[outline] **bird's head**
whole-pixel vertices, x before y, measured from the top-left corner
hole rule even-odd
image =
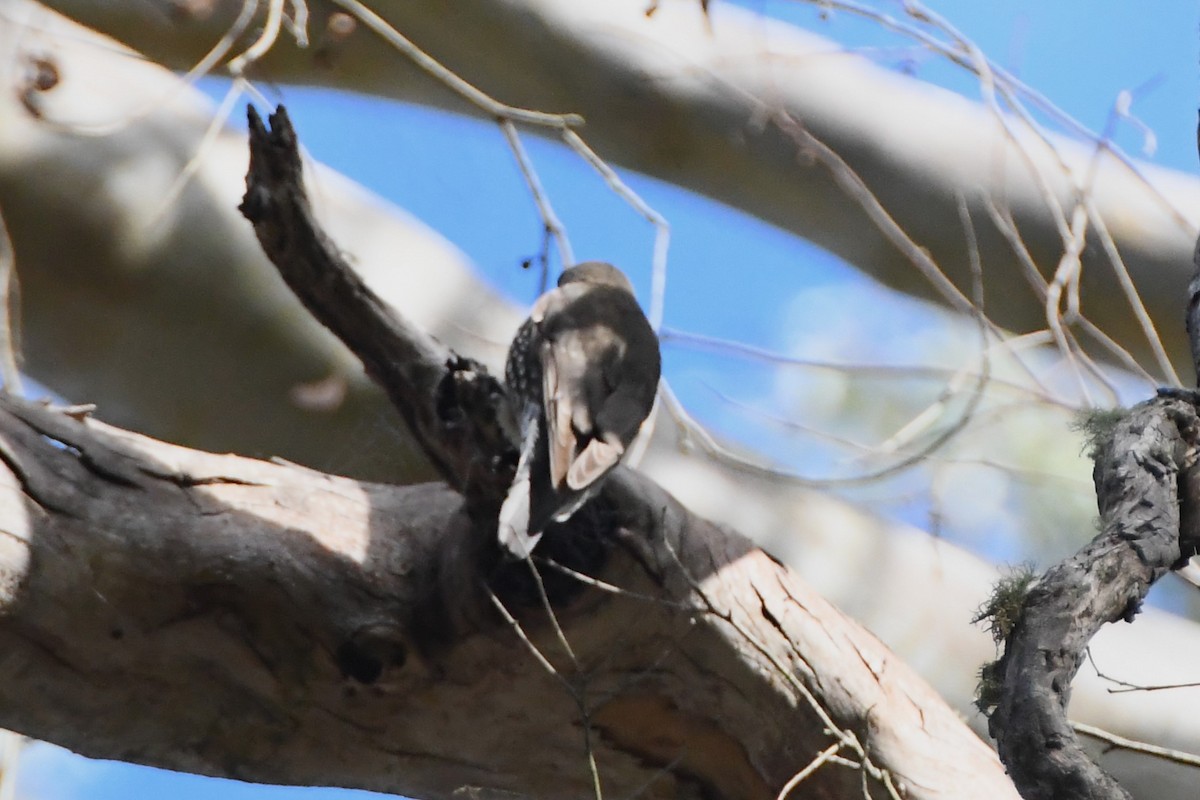
[[[572,283],[584,283],[592,285],[615,287],[633,295],[633,288],[628,278],[617,268],[609,263],[597,261],[590,261],[577,264],[565,270],[559,278],[558,283],[560,287]]]

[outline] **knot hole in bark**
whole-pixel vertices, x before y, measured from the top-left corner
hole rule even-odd
[[[377,681],[386,669],[402,667],[407,660],[407,647],[400,626],[390,622],[372,622],[357,628],[337,649],[335,655],[338,666],[344,676],[368,685]]]

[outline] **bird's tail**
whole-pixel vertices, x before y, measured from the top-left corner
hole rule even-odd
[[[522,443],[516,474],[500,510],[498,522],[498,538],[501,544],[510,554],[519,559],[524,559],[531,553],[541,536],[540,526],[531,533],[530,528],[531,498],[531,473],[539,444],[541,426],[539,422],[540,409],[531,403],[523,412],[521,421]]]
[[[529,534],[530,496],[530,481],[527,468],[523,476],[519,465],[517,476],[510,488],[499,514],[498,537],[501,544],[513,556],[519,559],[524,559],[530,554],[543,534],[540,532]]]

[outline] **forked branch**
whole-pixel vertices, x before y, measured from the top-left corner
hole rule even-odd
[[[1067,716],[1071,682],[1082,663],[1091,637],[1107,622],[1133,622],[1151,585],[1169,571],[1184,566],[1200,549],[1200,472],[1196,467],[1200,435],[1199,394],[1193,390],[1162,390],[1159,397],[1140,404],[1115,421],[1096,414],[1086,425],[1093,442],[1094,477],[1103,531],[1077,554],[1047,570],[1022,597],[996,600],[989,611],[997,638],[1004,641],[1004,653],[998,661],[984,668],[979,704],[989,713],[989,727],[1016,785],[1026,800],[1126,800],[1131,796],[1085,754]],[[1193,354],[1200,353],[1196,295],[1200,290],[1200,279],[1192,278],[1186,322]]]
[[[643,476],[620,469],[593,503],[539,545],[541,585],[531,581],[528,564],[499,562],[485,512],[488,494],[505,481],[506,442],[493,421],[503,414],[494,381],[393,317],[356,279],[313,219],[300,183],[294,135],[279,114],[273,130],[252,126],[255,154],[246,206],[278,267],[311,309],[353,346],[420,435],[458,493],[437,485],[390,487],[356,482],[297,467],[187,450],[112,428],[77,410],[62,411],[0,396],[0,725],[86,753],[253,781],[360,787],[423,798],[518,796],[772,799],[788,788],[815,797],[1014,798],[997,758],[934,693],[886,648],[745,539],[697,518]]]

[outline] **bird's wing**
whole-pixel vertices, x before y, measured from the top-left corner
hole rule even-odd
[[[566,475],[566,485],[575,491],[584,489],[600,478],[619,462],[625,451],[625,445],[614,434],[608,433],[602,438],[592,439],[579,455],[572,461]]]
[[[636,435],[641,424],[647,415],[647,402],[640,395],[637,383],[618,379],[616,387],[608,393],[592,421],[592,439],[575,458],[567,471],[566,477],[567,487],[578,490],[584,488],[601,477],[618,463],[624,455],[626,448]]]
[[[570,366],[571,342],[569,336],[563,340],[548,342],[544,345],[542,356],[543,398],[547,428],[547,442],[549,454],[551,485],[557,489],[562,487],[578,446],[573,421],[579,413],[586,413],[586,401],[577,390],[579,382]]]

